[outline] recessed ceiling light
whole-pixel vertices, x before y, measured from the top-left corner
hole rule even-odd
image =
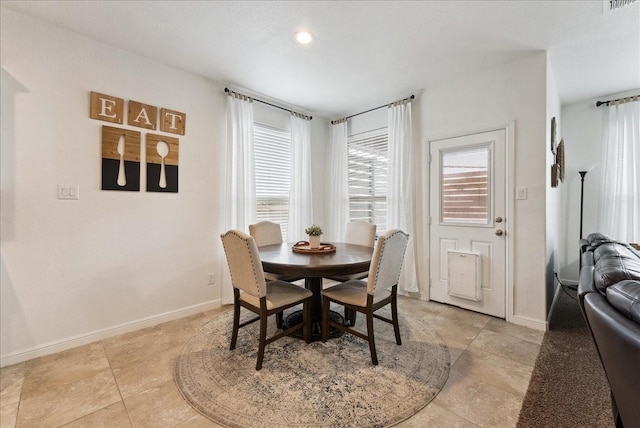
[[[313,39],[313,37],[309,32],[305,31],[300,31],[295,34],[295,38],[298,42],[302,44],[306,44],[310,43]]]

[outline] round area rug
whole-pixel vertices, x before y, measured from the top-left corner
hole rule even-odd
[[[396,345],[392,325],[374,319],[374,327],[379,366],[372,365],[367,342],[348,334],[325,343],[315,342],[308,344],[299,339],[284,337],[266,346],[262,370],[255,371],[258,343],[258,322],[239,329],[237,346],[233,352],[229,350],[232,321],[232,312],[218,316],[201,328],[187,344],[176,362],[175,377],[177,385],[186,401],[204,416],[221,425],[232,427],[379,427],[394,425],[414,415],[434,398],[447,380],[450,364],[449,352],[441,338],[417,312],[403,310],[400,319],[402,346]],[[358,314],[357,330],[365,331],[364,316]],[[275,319],[269,319],[268,338],[275,332]],[[253,316],[243,309],[241,320]],[[387,317],[391,316],[385,308],[377,312]]]

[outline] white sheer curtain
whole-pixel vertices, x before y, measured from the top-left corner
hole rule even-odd
[[[620,102],[611,102],[604,112],[604,124],[603,165],[602,172],[598,231],[624,242],[640,242],[640,102],[636,96],[634,101],[628,98]]]
[[[326,240],[336,242],[340,242],[344,241],[346,230],[346,224],[349,220],[348,168],[347,124],[346,119],[332,125],[331,152],[329,183],[329,205],[330,209],[328,214]]]
[[[287,232],[287,242],[294,242],[305,239],[304,229],[313,223],[312,189],[311,174],[311,152],[310,129],[310,119],[294,113],[291,117],[291,175],[289,201],[289,208]]]
[[[247,232],[249,224],[254,223],[256,219],[256,205],[253,121],[254,123],[252,100],[245,96],[230,92],[227,98],[227,122],[226,126],[227,136],[225,162],[226,170],[224,175],[226,182],[224,196],[224,217],[223,222],[225,230],[236,229]],[[233,303],[233,292],[226,264],[222,271],[227,273],[222,278],[222,303]]]
[[[409,234],[409,239],[399,285],[399,290],[407,292],[418,292],[415,257],[416,252],[415,245],[415,169],[414,165],[415,159],[412,135],[411,112],[411,103],[401,101],[390,105],[388,112],[388,134],[389,174],[387,194],[387,225],[388,229],[398,228]]]

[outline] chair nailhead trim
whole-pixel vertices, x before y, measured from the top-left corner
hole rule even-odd
[[[256,293],[260,296],[258,281],[256,273],[256,266],[255,266],[253,258],[251,258],[252,270],[254,276],[254,280],[256,287]],[[248,243],[249,241],[236,233],[234,230],[227,232],[227,234],[232,234],[243,241],[247,247],[247,251],[250,252],[250,248]],[[230,270],[231,281],[232,279],[232,285],[237,283],[236,282],[233,277],[233,275]],[[226,247],[223,239],[223,247],[226,253]],[[239,288],[240,287],[235,287],[235,284],[234,286],[235,288]]]

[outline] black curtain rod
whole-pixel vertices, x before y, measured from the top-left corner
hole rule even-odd
[[[341,119],[331,121],[331,124],[335,124],[344,120],[350,119],[350,118],[370,112],[381,108],[386,107],[394,103],[388,103],[383,105],[382,105],[362,112],[351,115]],[[397,101],[396,102],[400,101],[409,100],[409,101],[415,99],[415,95],[412,94],[411,96]]]
[[[271,103],[252,97],[248,97],[255,101],[286,111],[290,112],[290,113],[299,115],[309,119],[310,120],[312,120],[312,116],[310,116],[295,112],[291,110]],[[231,90],[227,88],[224,89],[225,93],[233,92],[231,93],[239,93]]]
[[[596,107],[599,107],[603,105],[608,105],[613,102],[616,102],[630,98],[631,98],[631,102],[639,101],[640,99],[640,95],[631,95],[633,96],[624,97],[617,99],[613,100],[601,101],[597,101],[596,103]]]

